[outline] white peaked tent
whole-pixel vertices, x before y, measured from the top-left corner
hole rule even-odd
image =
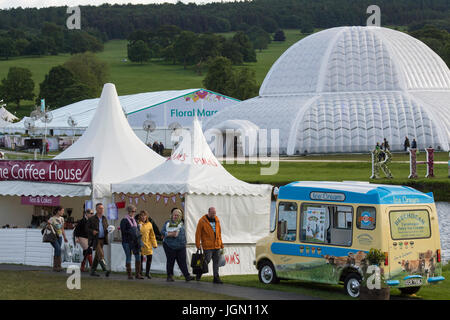
[[[15,115],[11,113],[3,106],[0,109],[0,119],[4,120],[5,121],[10,123],[11,122],[18,119]]]
[[[254,246],[257,240],[269,233],[270,206],[272,186],[251,184],[239,180],[226,171],[210,150],[202,131],[199,121],[195,119],[191,130],[183,132],[183,139],[170,158],[162,165],[138,177],[120,183],[112,184],[112,193],[137,194],[157,194],[161,195],[182,194],[185,200],[184,206],[185,212],[186,234],[188,246],[195,244],[195,233],[198,220],[207,212],[209,207],[215,207],[222,226],[222,239],[225,245],[226,255],[228,261],[225,273],[252,273],[256,270],[252,264],[252,257],[254,257]],[[195,250],[192,245],[189,250]]]
[[[164,162],[164,158],[159,155],[145,145],[135,134],[131,128],[122,110],[114,84],[108,83],[104,86],[96,112],[89,126],[81,137],[70,147],[54,158],[57,159],[86,158],[94,158],[93,171],[93,199],[99,200],[112,198],[110,189],[111,183],[117,183],[142,174],[156,167]]]

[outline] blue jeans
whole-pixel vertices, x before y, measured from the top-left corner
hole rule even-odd
[[[58,237],[56,241],[52,242],[51,243],[54,249],[54,257],[60,257],[61,255],[62,235],[59,237]]]
[[[124,242],[122,244],[126,257],[126,264],[131,263],[131,258],[132,250],[129,244],[130,243]],[[133,253],[135,257],[136,262],[140,262],[140,252],[133,252]]]

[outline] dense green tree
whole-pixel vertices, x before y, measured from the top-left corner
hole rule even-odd
[[[28,40],[23,38],[20,38],[15,41],[14,40],[14,45],[17,52],[17,55],[25,55],[26,53],[26,51],[29,45],[29,41]]]
[[[108,64],[98,59],[94,54],[90,52],[85,52],[87,53],[77,54],[73,56],[67,61],[62,65],[66,68],[74,75],[74,79],[78,82],[87,86],[91,90],[90,95],[95,97],[100,95],[103,86],[108,80],[109,75],[109,71]]]
[[[230,91],[234,74],[232,68],[232,64],[230,60],[224,57],[219,56],[212,59],[211,60],[208,67],[208,71],[203,81],[203,84],[206,89],[227,95]]]
[[[425,25],[423,28],[410,32],[410,35],[420,40],[430,47],[434,51],[446,62],[447,66],[450,66],[450,33],[445,30],[438,28],[432,25]]]
[[[235,71],[232,67],[231,61],[224,57],[219,56],[210,61],[208,71],[203,83],[206,89],[214,91],[243,100],[257,96],[258,92],[259,86],[256,82],[255,72],[247,68],[240,68]]]
[[[310,17],[306,17],[305,15],[300,21],[300,29],[301,33],[308,34],[313,33],[314,31],[314,25]]]
[[[185,70],[188,64],[193,64],[196,60],[195,49],[198,43],[198,39],[197,35],[193,32],[189,31],[182,31],[178,36],[175,41],[173,48],[175,56],[177,61],[183,64]]]
[[[233,76],[230,80],[229,90],[228,95],[237,99],[244,100],[252,98],[258,95],[259,86],[256,81],[255,71],[248,68],[241,68],[236,71],[234,71]]]
[[[67,43],[66,50],[72,54],[87,52],[87,51],[94,52],[98,52],[103,51],[104,47],[103,43],[93,36],[83,31],[79,30],[70,30],[68,37]]]
[[[17,53],[14,43],[14,41],[10,38],[0,38],[0,57],[1,57],[7,60],[11,57],[12,57],[18,54]]]
[[[220,55],[221,51],[221,45],[224,40],[223,37],[210,33],[204,33],[199,36],[195,48],[195,53],[197,61],[206,61],[210,59],[214,58]]]
[[[42,37],[47,39],[50,54],[58,54],[58,53],[63,51],[64,45],[64,34],[63,29],[62,27],[50,22],[44,22],[41,32]]]
[[[151,52],[147,44],[142,40],[138,40],[133,43],[129,43],[127,47],[127,49],[128,59],[133,62],[137,62],[141,63],[141,64],[150,60],[151,56]]]
[[[25,68],[17,67],[10,67],[6,78],[1,81],[0,90],[0,94],[2,98],[6,103],[12,102],[16,104],[18,110],[20,107],[20,100],[32,100],[34,97],[34,87],[35,85],[32,79],[32,75],[30,70]]]
[[[73,74],[69,70],[62,66],[57,66],[52,68],[46,76],[44,80],[40,85],[40,92],[37,101],[38,105],[42,98],[45,98],[46,104],[52,108],[56,108],[70,104],[81,100],[95,97],[89,87],[86,85],[76,81]]]
[[[26,54],[33,55],[38,55],[38,56],[42,55],[46,55],[48,52],[48,44],[44,39],[35,37],[31,40],[28,45],[26,49]]]
[[[286,40],[286,37],[283,30],[280,29],[276,31],[274,35],[274,41],[282,42]]]
[[[243,63],[243,55],[241,52],[239,44],[231,39],[226,39],[222,44],[222,48],[221,55],[227,58],[231,61],[233,65],[239,65]]]
[[[238,31],[233,37],[233,41],[238,44],[241,53],[243,57],[243,61],[246,62],[256,62],[256,54],[252,44],[250,41],[249,37],[242,31]]]

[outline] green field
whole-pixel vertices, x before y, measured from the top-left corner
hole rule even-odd
[[[138,281],[116,280],[100,278],[83,277],[80,290],[68,290],[66,286],[66,277],[49,272],[39,271],[0,271],[0,282],[2,286],[0,293],[0,300],[86,300],[218,300],[239,299],[218,293],[214,294],[180,286],[168,286],[152,283],[148,280]],[[352,300],[344,293],[343,285],[331,285],[295,280],[283,280],[277,284],[266,285],[259,282],[257,275],[237,275],[233,276],[222,276],[221,278],[225,284],[231,284],[240,286],[288,292],[329,300]],[[398,289],[391,289],[391,299],[410,298],[428,300],[448,300],[450,296],[450,282],[446,280],[436,285],[423,286],[418,293],[412,297],[402,295]],[[450,265],[446,264],[443,268],[443,275],[447,280],[450,276]],[[203,277],[202,281],[211,282],[213,277]],[[158,277],[166,277],[163,275],[154,275]],[[180,281],[184,279],[176,278]]]
[[[290,292],[294,292],[324,299],[339,300],[349,300],[354,299],[344,294],[344,289],[342,285],[332,285],[296,280],[282,280],[277,284],[266,285],[260,282],[257,275],[237,275],[235,276],[229,276],[221,277],[224,282],[237,285]],[[446,280],[438,284],[423,286],[418,293],[413,296],[406,296],[402,295],[399,289],[391,289],[391,299],[400,299],[404,297],[427,300],[450,300],[450,281]],[[448,264],[443,267],[443,276],[448,280],[450,276],[450,264]]]
[[[0,300],[108,300],[206,300],[220,300],[237,299],[219,293],[215,294],[197,290],[190,288],[185,288],[173,286],[166,286],[149,282],[145,283],[136,281],[116,280],[97,278],[82,278],[81,286],[81,290],[71,290],[67,289],[66,282],[67,277],[42,271],[0,271],[0,282],[2,285],[2,290],[0,290]]]
[[[391,163],[389,167],[395,179],[370,179],[371,173],[371,162],[279,162],[278,172],[274,175],[261,175],[261,168],[268,168],[270,165],[254,164],[224,164],[224,166],[232,175],[241,180],[251,183],[266,183],[278,186],[287,184],[294,181],[368,181],[372,183],[390,184],[407,185],[423,192],[433,192],[436,201],[450,201],[450,180],[448,177],[448,164],[435,164],[434,170],[435,178],[425,178],[426,168],[424,165],[418,166],[419,179],[408,179],[409,173],[409,163]],[[354,157],[358,158],[361,155],[346,155],[339,159],[346,160],[350,160]],[[320,156],[321,160],[326,159],[332,160],[333,156]],[[272,163],[273,167],[277,163]]]
[[[173,90],[195,88],[203,88],[202,83],[206,70],[199,77],[190,66],[185,70],[182,65],[176,65],[156,60],[142,64],[122,61],[127,58],[127,40],[112,40],[105,43],[104,51],[96,54],[100,60],[108,63],[110,73],[108,81],[115,84],[119,95],[124,95],[154,91]],[[16,57],[0,61],[0,79],[5,78],[10,67],[17,66],[30,69],[35,85],[35,94],[39,94],[39,85],[52,67],[62,64],[70,58],[70,54],[61,54],[56,56],[28,57]],[[304,36],[298,30],[285,30],[286,42],[272,42],[266,50],[257,51],[257,62],[243,65],[255,71],[257,83],[261,84],[270,68],[279,56],[289,47]],[[12,112],[17,111],[17,115],[21,117],[30,114],[34,101],[21,101],[22,109],[18,111],[13,103],[7,107]],[[222,35],[232,36],[232,33]]]

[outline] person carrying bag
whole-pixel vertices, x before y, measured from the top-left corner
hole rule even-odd
[[[46,227],[42,229],[41,234],[42,232],[43,237],[42,241],[45,243],[51,243],[56,241],[57,240],[57,236],[55,231],[53,227],[51,225],[47,225]]]
[[[197,274],[201,275],[205,273],[208,273],[208,264],[206,261],[204,253],[199,249],[197,249],[197,252],[192,254],[191,262],[191,266],[193,270],[193,273],[197,275]]]

